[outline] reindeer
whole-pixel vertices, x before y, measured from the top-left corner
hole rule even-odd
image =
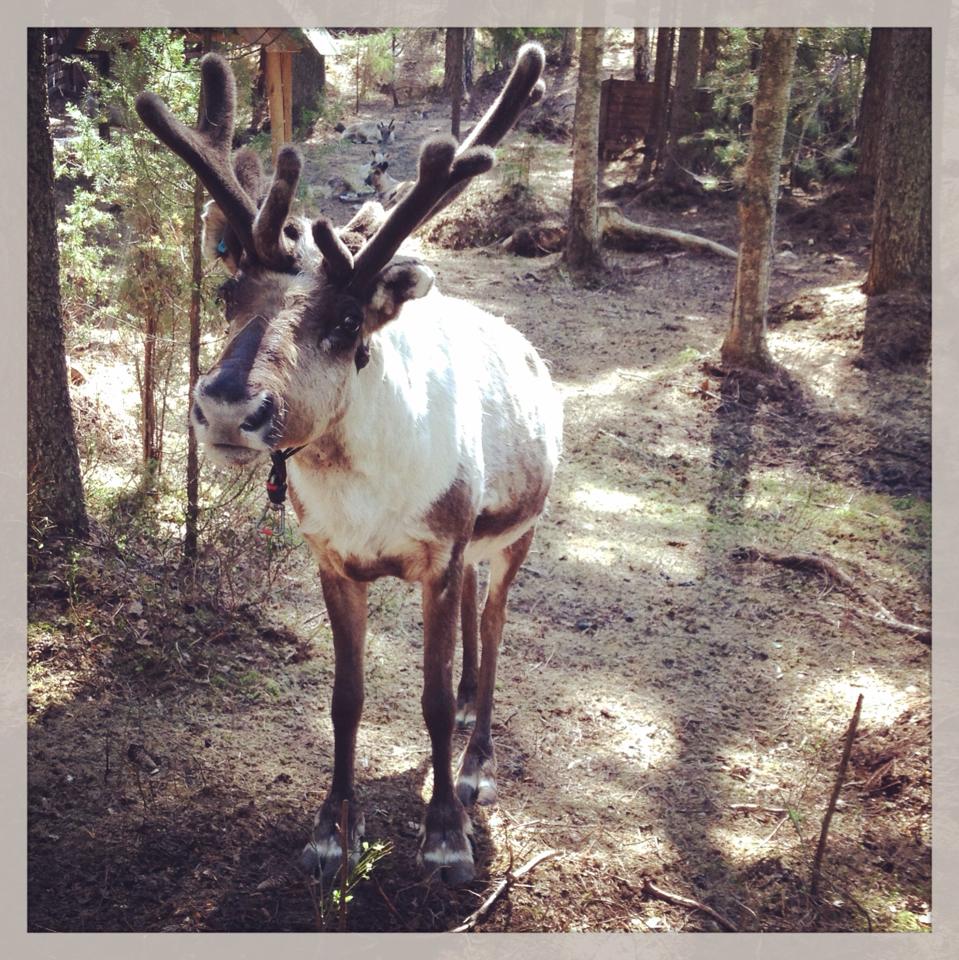
[[[152,92],[139,95],[136,109],[146,125],[196,172],[214,199],[204,224],[232,275],[222,289],[230,337],[220,357],[197,383],[190,410],[193,428],[213,461],[228,466],[272,459],[274,490],[287,486],[300,529],[315,559],[332,630],[335,664],[331,711],[334,735],[334,773],[301,859],[310,870],[330,877],[342,861],[340,812],[346,800],[349,856],[357,858],[365,824],[354,788],[355,745],[364,697],[364,652],[368,582],[390,575],[421,584],[424,631],[422,709],[432,748],[433,790],[422,821],[418,862],[453,885],[470,881],[475,873],[468,806],[494,802],[496,786],[491,724],[497,653],[504,624],[508,590],[530,546],[560,455],[563,410],[546,368],[529,341],[502,320],[437,291],[428,265],[398,252],[404,240],[494,163],[493,150],[525,107],[542,97],[543,48],[531,44],[522,48],[511,76],[496,102],[459,146],[450,136],[435,136],[422,143],[415,185],[388,215],[371,201],[339,230],[327,220],[289,217],[302,162],[297,149],[286,145],[278,154],[271,183],[265,188],[257,158],[246,149],[230,161],[236,84],[224,59],[209,53],[201,62],[204,115],[196,129],[184,125]],[[473,728],[454,779],[452,771],[452,735],[455,725]],[[477,625],[477,563],[489,561],[489,590]],[[458,616],[462,622],[463,669],[454,697],[452,668]]]
[[[381,203],[385,209],[391,209],[413,186],[412,181],[396,181],[386,172],[389,166],[388,154],[380,155],[379,160],[374,153],[368,174],[364,181],[367,186],[372,186],[376,196],[377,201]]]
[[[378,143],[384,145],[395,141],[395,121],[391,119],[388,124],[383,122],[359,121],[346,125],[339,123],[333,128],[341,134],[341,140],[347,140],[357,143]]]

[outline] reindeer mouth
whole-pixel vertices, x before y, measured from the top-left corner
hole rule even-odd
[[[256,449],[244,446],[222,443],[212,443],[207,446],[213,458],[217,463],[225,466],[240,467],[246,466],[263,457],[266,451],[262,449]]]

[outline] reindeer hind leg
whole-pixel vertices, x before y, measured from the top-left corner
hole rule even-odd
[[[461,622],[463,655],[461,677],[457,692],[457,708],[456,719],[458,728],[465,729],[474,726],[476,715],[476,698],[478,678],[477,572],[475,565],[467,565],[464,570],[461,604]]]
[[[509,588],[528,552],[533,536],[532,528],[493,558],[490,563],[489,586],[480,624],[482,652],[476,700],[476,717],[474,729],[460,763],[456,786],[458,798],[466,807],[475,803],[483,805],[495,803],[496,797],[495,762],[491,731],[491,726],[497,657],[506,616],[506,607]]]

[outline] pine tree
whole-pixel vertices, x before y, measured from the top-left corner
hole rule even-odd
[[[84,537],[88,530],[72,409],[69,394],[59,283],[59,260],[53,186],[53,155],[48,116],[45,38],[41,28],[28,29],[28,136],[28,301],[28,516],[32,527],[51,525],[57,533]]]
[[[574,283],[585,284],[591,281],[602,268],[601,242],[597,214],[598,145],[599,127],[600,79],[604,30],[600,28],[582,28],[580,35],[579,73],[574,118],[573,167],[569,230],[565,252],[565,260]]]
[[[798,30],[794,28],[769,28],[764,33],[758,79],[758,88],[754,99],[751,144],[745,171],[744,191],[739,210],[741,237],[731,321],[721,352],[723,367],[767,371],[774,366],[766,342],[766,312],[770,278],[776,207],[780,183],[780,169],[792,74],[796,53]]]
[[[868,276],[863,289],[868,294],[879,294],[894,290],[912,288],[925,292],[931,289],[931,34],[928,28],[892,29],[892,58],[882,120],[878,155],[871,258]]]

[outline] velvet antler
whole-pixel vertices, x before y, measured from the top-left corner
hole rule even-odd
[[[403,242],[448,190],[492,168],[495,159],[492,150],[487,147],[474,148],[456,156],[456,142],[449,136],[436,136],[424,142],[420,152],[417,179],[412,189],[395,207],[377,231],[367,242],[355,257],[353,273],[349,283],[349,291],[358,294],[364,292],[379,270],[388,263]]]
[[[255,203],[240,183],[231,164],[231,155],[235,110],[235,79],[225,60],[216,54],[207,54],[201,62],[201,95],[203,114],[196,129],[189,127],[174,116],[156,93],[142,92],[136,100],[136,110],[146,126],[164,143],[191,167],[219,206],[243,247],[249,254],[254,251],[252,228],[256,212]]]
[[[300,157],[293,148],[284,148],[278,157],[273,182],[261,209],[257,212],[262,175],[258,159],[250,150],[240,151],[231,163],[236,97],[235,80],[229,65],[220,55],[210,53],[201,60],[201,99],[204,111],[197,127],[190,127],[175,117],[156,93],[142,92],[136,100],[136,110],[146,126],[193,169],[221,209],[230,227],[249,258],[280,270],[293,269],[292,246],[282,231],[293,198],[301,167]]]
[[[499,97],[459,147],[450,136],[435,137],[424,142],[420,155],[417,180],[411,191],[405,195],[355,257],[353,275],[349,283],[350,291],[358,293],[368,287],[376,273],[386,265],[407,237],[457,197],[472,178],[491,169],[496,159],[492,149],[510,130],[523,110],[541,97],[545,88],[540,78],[545,62],[543,48],[530,42],[521,48],[511,75]]]

